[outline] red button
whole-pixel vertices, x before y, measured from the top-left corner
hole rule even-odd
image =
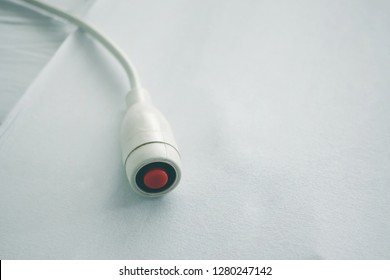
[[[165,186],[168,181],[168,176],[166,172],[162,169],[152,169],[145,174],[144,179],[144,184],[148,187],[153,189],[157,189],[162,187]]]

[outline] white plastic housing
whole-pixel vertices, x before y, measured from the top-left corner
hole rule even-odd
[[[128,100],[129,107],[122,123],[121,132],[121,139],[122,157],[128,179],[132,188],[138,193],[149,196],[158,196],[166,193],[175,188],[180,180],[181,174],[180,168],[181,162],[176,142],[169,124],[165,117],[150,103],[148,96],[142,96],[142,98],[137,98],[137,94],[129,93],[129,97],[134,100]],[[172,174],[174,173],[174,180],[170,182],[169,187],[161,190],[149,190],[139,184],[140,180],[137,181],[137,175],[143,167],[157,163],[167,164]]]

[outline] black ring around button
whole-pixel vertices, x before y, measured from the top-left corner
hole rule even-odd
[[[136,183],[139,188],[143,191],[147,193],[158,193],[163,192],[170,188],[172,186],[176,179],[176,172],[174,168],[169,164],[164,162],[154,162],[146,165],[141,168],[138,172],[136,176]],[[153,169],[160,169],[164,170],[167,174],[168,176],[168,182],[162,187],[157,189],[153,189],[148,187],[144,184],[144,177],[148,171],[152,170]]]

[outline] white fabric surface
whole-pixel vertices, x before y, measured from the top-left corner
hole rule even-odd
[[[87,18],[108,34],[129,53],[154,101],[171,122],[183,157],[183,180],[176,190],[160,199],[146,199],[131,192],[121,163],[118,134],[125,107],[124,98],[127,85],[123,71],[102,48],[82,32],[77,32],[69,37],[28,90],[18,115],[0,138],[0,259],[22,258],[177,259],[390,259],[390,103],[389,1],[188,1],[112,1],[97,1]]]
[[[55,21],[50,17],[43,16],[20,5],[21,1],[17,2],[5,1],[1,0],[0,3],[0,103],[0,126],[5,120],[23,94],[39,72],[50,59],[72,29],[71,26]],[[60,4],[64,9],[77,14],[83,14],[92,2],[89,0],[69,0],[64,3],[60,1],[46,0],[51,3]]]
[[[66,37],[68,31],[63,24],[59,23],[21,6],[17,4],[7,1],[0,1],[0,101],[0,125],[4,121],[11,110],[39,72],[50,58]]]

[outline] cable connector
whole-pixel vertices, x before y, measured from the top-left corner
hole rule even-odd
[[[164,115],[153,106],[150,101],[149,94],[143,89],[137,89],[130,92],[127,99],[128,109],[123,120],[121,130],[121,137],[122,158],[126,171],[127,176],[130,184],[137,193],[149,196],[156,196],[164,194],[172,190],[179,183],[181,176],[181,161],[176,142],[169,124]]]

